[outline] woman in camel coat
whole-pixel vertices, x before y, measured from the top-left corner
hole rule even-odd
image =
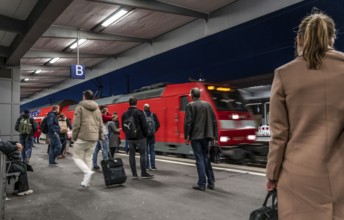
[[[326,15],[318,12],[307,17],[301,22],[297,36],[298,56],[295,60],[281,67],[276,70],[271,92],[270,109],[270,129],[272,134],[270,142],[267,169],[267,191],[277,187],[279,220],[344,220],[344,54],[334,50],[335,29],[333,20]]]

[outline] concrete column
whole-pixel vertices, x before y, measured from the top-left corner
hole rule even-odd
[[[15,130],[15,123],[20,114],[20,67],[0,67],[0,139],[4,141],[19,141],[19,134]]]

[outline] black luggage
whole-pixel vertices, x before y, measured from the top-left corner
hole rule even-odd
[[[266,197],[262,207],[251,212],[249,220],[278,220],[278,208],[276,200],[277,198],[277,193],[276,189],[272,191],[269,191]],[[272,201],[271,206],[267,206],[268,198],[272,197]]]
[[[103,172],[105,183],[106,186],[110,186],[122,184],[126,181],[127,177],[124,170],[123,163],[121,158],[109,158],[111,159],[103,160],[102,159],[101,164]]]

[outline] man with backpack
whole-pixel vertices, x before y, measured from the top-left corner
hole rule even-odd
[[[130,106],[126,112],[122,116],[122,128],[128,140],[129,146],[129,158],[130,166],[132,171],[133,179],[138,179],[136,168],[135,154],[136,148],[138,149],[140,156],[141,178],[153,178],[154,175],[147,173],[146,168],[145,153],[146,139],[148,132],[147,123],[143,112],[136,107],[137,103],[137,99],[133,97],[129,99],[129,104]]]
[[[147,102],[145,105],[144,103],[144,113],[147,123],[148,131],[146,149],[146,168],[152,170],[156,170],[155,159],[155,145],[154,147],[155,141],[155,134],[158,130],[160,126],[159,119],[158,121],[157,115],[150,111],[150,106]]]
[[[37,125],[33,118],[31,118],[29,114],[29,110],[25,109],[22,115],[17,119],[15,127],[15,130],[19,132],[19,134],[20,142],[23,147],[22,154],[21,153],[22,160],[27,162],[28,164],[31,157],[32,152],[33,140],[33,135],[34,133],[37,129]]]
[[[71,124],[69,120],[65,115],[66,114],[62,113],[58,116],[58,121],[60,129],[60,135],[61,147],[62,145],[60,153],[58,156],[58,158],[62,158],[65,156],[64,153],[66,148],[67,140],[68,139],[67,134],[68,130],[72,130],[72,128]]]

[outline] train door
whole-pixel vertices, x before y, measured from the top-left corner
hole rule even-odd
[[[191,101],[189,96],[185,95],[181,96],[179,98],[178,120],[179,126],[178,124],[179,135],[178,139],[182,142],[184,142],[184,125],[185,111],[187,104]]]

